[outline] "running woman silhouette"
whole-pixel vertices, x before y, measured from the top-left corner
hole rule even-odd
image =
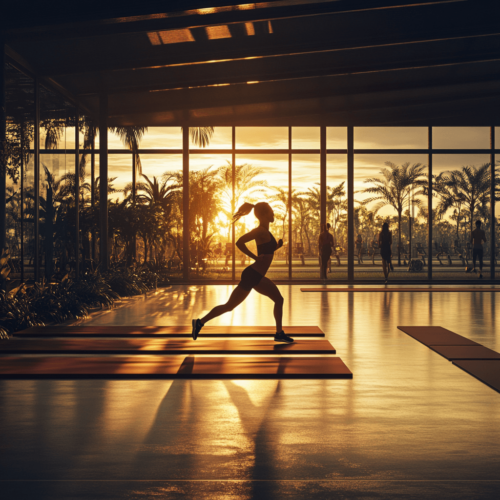
[[[274,316],[276,323],[276,333],[274,340],[278,342],[293,343],[293,339],[284,333],[282,326],[283,298],[277,287],[270,279],[265,276],[273,260],[274,252],[283,246],[282,238],[277,242],[269,230],[270,223],[274,222],[274,213],[270,205],[265,202],[255,204],[244,203],[233,216],[233,224],[243,216],[250,214],[252,210],[259,221],[259,226],[237,240],[236,245],[240,251],[256,262],[244,269],[241,275],[241,280],[232,293],[227,303],[214,307],[204,318],[192,320],[192,336],[195,341],[204,325],[209,321],[225,313],[233,310],[247,298],[253,288],[259,293],[268,297],[274,302]],[[252,240],[256,240],[258,256],[254,255],[245,245]]]

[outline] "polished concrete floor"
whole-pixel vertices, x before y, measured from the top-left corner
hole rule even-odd
[[[302,498],[416,498],[498,498],[500,494],[500,395],[397,329],[397,325],[440,325],[500,352],[495,293],[379,293],[341,294],[301,293],[298,286],[280,286],[285,299],[284,324],[320,326],[354,375],[353,380],[251,381],[0,381],[0,488],[2,499],[36,499],[257,498],[261,499]],[[124,306],[92,316],[86,325],[183,325],[226,299],[233,286],[179,286],[127,301]],[[237,310],[217,320],[224,325],[273,324],[271,301],[253,292]]]

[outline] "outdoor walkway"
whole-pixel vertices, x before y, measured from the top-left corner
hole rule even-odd
[[[355,377],[347,380],[171,381],[68,380],[0,381],[0,477],[3,498],[50,499],[117,498],[307,498],[330,499],[336,494],[344,498],[496,498],[500,489],[500,395],[421,343],[396,328],[401,325],[439,325],[496,351],[500,351],[499,319],[495,316],[496,292],[435,293],[300,293],[300,286],[280,286],[285,299],[284,324],[319,326]],[[94,315],[85,325],[183,325],[227,298],[233,286],[179,286],[127,301],[126,306]],[[272,303],[254,292],[241,307],[212,324],[231,325],[273,325]]]

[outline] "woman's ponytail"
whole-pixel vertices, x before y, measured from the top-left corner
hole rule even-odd
[[[242,217],[251,213],[252,210],[254,209],[255,205],[250,203],[244,203],[233,216],[232,222],[234,223],[236,222]]]

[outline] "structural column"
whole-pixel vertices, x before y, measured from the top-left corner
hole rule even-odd
[[[495,158],[495,128],[493,125],[490,129],[490,145],[491,149],[490,158],[490,173],[491,181],[490,204],[490,275],[490,279],[495,280],[495,252],[496,248],[495,227],[496,223],[495,214],[495,199],[496,195],[495,191],[496,185]]]
[[[320,224],[326,224],[327,220],[327,156],[326,151],[327,147],[326,130],[326,126],[322,126],[320,130]]]
[[[92,213],[95,206],[95,128],[93,127],[92,137],[91,142],[91,203]],[[94,225],[92,225],[91,238],[92,238],[91,251],[91,258],[94,262],[96,258],[96,234],[95,230]]]
[[[78,280],[80,272],[80,234],[79,217],[80,205],[79,201],[80,189],[80,169],[79,132],[79,109],[76,105],[75,112],[75,279]]]
[[[24,130],[25,124],[23,119],[21,126],[21,131],[20,144],[21,148],[20,163],[20,255],[21,277],[21,282],[25,283],[24,282],[25,277],[24,274],[24,171],[25,167],[24,163],[25,157],[24,153],[25,147]]]
[[[136,178],[137,168],[137,156],[134,151],[132,154],[132,203],[135,208],[136,202],[137,180]],[[136,236],[135,233],[132,239],[133,253],[134,259],[137,260],[137,243]]]
[[[39,224],[39,214],[40,176],[40,93],[38,77],[35,77],[34,101],[35,105],[34,141],[34,278],[37,282],[40,278],[40,255],[39,248],[40,243]]]
[[[236,211],[235,202],[235,193],[236,171],[236,157],[235,153],[236,143],[235,127],[233,125],[232,130],[232,191],[231,212],[233,215]],[[235,224],[232,224],[232,280],[234,281],[236,278],[235,266],[236,260],[235,234]]]
[[[433,249],[432,240],[432,225],[433,217],[432,196],[433,182],[432,184],[433,174],[433,159],[432,150],[433,146],[432,133],[432,127],[428,127],[428,147],[429,151],[428,158],[428,280],[432,280],[432,253]]]
[[[291,152],[292,148],[292,127],[288,127],[288,147],[289,151],[288,156],[288,209],[289,231],[288,240],[289,238],[288,250],[289,272],[289,279],[292,280],[292,259],[293,255],[292,234],[292,168],[292,156]]]
[[[347,244],[348,260],[347,267],[348,265],[348,281],[351,282],[354,280],[354,141],[353,126],[348,126],[347,137],[347,174],[348,180],[347,184],[348,220],[348,240]]]
[[[0,163],[0,248],[1,252],[6,246],[6,165],[7,161],[6,154],[6,122],[7,118],[6,105],[6,83],[5,66],[6,62],[5,53],[5,44],[2,38],[0,38]],[[1,287],[4,288],[4,283],[2,279]]]
[[[100,224],[100,262],[102,271],[107,271],[109,267],[108,230],[108,195],[107,191],[108,185],[108,98],[107,94],[101,94],[99,104],[99,164],[100,190],[99,194]]]
[[[186,282],[189,278],[190,260],[190,252],[189,243],[190,239],[189,228],[189,126],[182,126],[183,170],[183,246],[183,277]]]

